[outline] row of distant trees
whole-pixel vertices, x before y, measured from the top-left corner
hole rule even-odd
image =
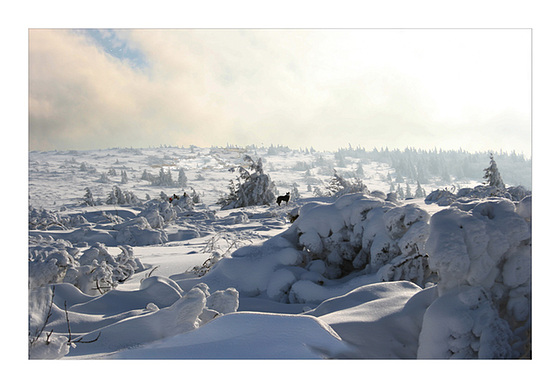
[[[262,159],[253,160],[250,156],[246,155],[244,159],[246,167],[241,166],[229,170],[239,173],[238,178],[230,180],[229,193],[219,199],[219,203],[224,208],[235,208],[255,205],[274,204],[277,192],[275,185],[269,175],[264,172]],[[334,170],[334,176],[324,189],[316,187],[315,196],[334,196],[356,192],[368,192],[366,185],[362,182],[359,176],[363,176],[363,172],[355,174],[353,178],[348,178]],[[414,191],[409,183],[398,179],[401,174],[397,169],[394,174],[397,178],[393,182],[389,175],[388,179],[391,185],[390,192],[396,194],[397,198],[426,198],[426,193],[422,186],[418,173],[422,168],[417,166],[414,170],[409,170],[408,174],[416,174],[416,187]],[[187,178],[183,168],[179,168],[177,181],[173,179],[170,168],[166,170],[162,167],[157,176],[144,170],[141,179],[148,181],[154,186],[175,187],[187,187]],[[488,185],[503,189],[505,186],[493,154],[490,154],[490,166],[484,169],[484,174],[483,178]],[[116,185],[106,203],[136,203],[137,199],[131,192],[122,192]],[[369,154],[364,149],[351,149],[340,150],[336,153],[335,160],[344,160],[347,156],[355,158]],[[400,160],[412,160],[411,155],[418,155],[416,150],[408,150],[401,155],[409,155]],[[85,203],[89,205],[94,202],[90,191],[86,187]],[[127,183],[128,179],[125,171],[121,171],[121,183]],[[297,167],[301,169],[310,166],[300,163]],[[117,172],[109,170],[109,174],[114,176]],[[377,154],[391,153],[387,150]],[[298,191],[295,186],[293,191]],[[318,159],[319,163],[323,159]],[[400,185],[404,182],[404,187]]]
[[[172,173],[169,167],[166,171],[162,166],[158,175],[151,174],[144,169],[141,179],[148,181],[154,186],[173,187],[186,187],[187,183],[187,179],[185,171],[182,167],[178,170],[178,176],[177,180],[173,180]]]
[[[234,208],[255,205],[271,205],[275,199],[275,185],[268,175],[264,173],[261,158],[256,161],[246,155],[244,160],[249,164],[249,168],[239,167],[230,171],[239,171],[238,181],[230,180],[230,192],[218,201],[224,208]],[[347,179],[340,174],[335,170],[334,175],[324,191],[316,190],[315,194],[321,196],[338,196],[351,193],[368,192],[368,188],[359,178]],[[493,154],[490,154],[490,165],[483,170],[483,175],[484,183],[489,186],[495,187],[501,190],[505,189],[505,185],[503,181]],[[399,184],[397,190],[390,190],[400,198],[426,198],[426,193],[418,180],[414,194],[408,182],[406,185],[406,193]]]
[[[368,151],[360,147],[355,148],[350,146],[346,148],[341,148],[335,154],[335,163],[342,167],[351,160],[349,158],[359,159],[362,163],[375,162],[387,163],[394,170],[393,177],[396,183],[403,183],[406,179],[423,184],[427,183],[431,180],[439,180],[444,184],[450,184],[454,180],[480,180],[480,172],[488,163],[488,152],[477,152],[473,153],[462,150],[445,151],[440,149],[424,150],[413,148],[406,148],[402,150],[390,150],[386,148],[376,149]],[[513,151],[514,152],[493,152],[493,156],[499,163],[502,176],[506,178],[507,183],[515,186],[520,185],[531,188],[531,160]]]

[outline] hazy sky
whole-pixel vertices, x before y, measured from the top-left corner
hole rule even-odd
[[[260,145],[281,144],[296,148],[335,149],[348,146],[403,148],[486,150],[517,151],[531,157],[531,29],[136,29],[112,30],[30,29],[29,35],[29,150],[91,149],[113,147],[145,147],[162,145]]]

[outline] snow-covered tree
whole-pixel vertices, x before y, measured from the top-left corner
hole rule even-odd
[[[133,193],[128,191],[122,191],[118,186],[114,186],[110,193],[108,195],[106,202],[108,204],[118,204],[120,205],[129,204],[135,205],[141,203],[137,196]]]
[[[166,186],[171,187],[176,185],[173,181],[170,169],[168,168],[166,172],[162,167],[159,172],[159,174],[155,181],[152,182],[153,185],[160,186]]]
[[[117,186],[114,186],[113,188],[108,195],[106,202],[108,204],[120,204],[124,203],[124,196],[121,189]]]
[[[426,197],[426,193],[424,189],[421,187],[420,182],[421,181],[417,181],[417,187],[415,193],[415,198],[424,198]]]
[[[404,192],[400,184],[398,184],[396,192],[399,199],[403,199],[404,197]]]
[[[405,198],[411,198],[412,196],[412,194],[410,186],[407,182],[406,184],[406,187]]]
[[[359,177],[364,177],[365,173],[364,174],[363,164],[360,162],[357,167],[356,174]]]
[[[299,192],[297,183],[294,182],[292,186],[291,193],[291,198],[294,200],[298,199],[301,197]]]
[[[87,187],[85,188],[86,194],[84,195],[83,204],[85,204],[87,206],[95,206],[95,201],[93,197],[93,195],[89,187]]]
[[[249,156],[245,154],[244,161],[249,163],[248,170],[242,166],[230,169],[231,173],[238,169],[240,175],[237,179],[237,183],[231,181],[229,189],[231,193],[219,199],[218,204],[222,205],[222,209],[229,209],[249,206],[264,205],[269,205],[273,204],[276,198],[274,193],[275,186],[269,175],[264,173],[262,163],[261,157],[256,162]]]
[[[108,183],[110,182],[108,177],[106,173],[101,173],[101,176],[99,180],[98,181],[98,182],[103,183]]]
[[[146,180],[152,182],[154,182],[153,181],[155,177],[151,174],[145,169],[144,170],[141,177],[142,180]]]
[[[367,187],[358,177],[352,181],[346,179],[334,169],[334,175],[326,188],[326,190],[329,196],[334,196],[338,197],[346,194],[355,193],[364,193],[368,191]]]
[[[500,189],[505,189],[505,184],[504,184],[499,171],[496,163],[494,159],[493,154],[490,154],[490,166],[484,169],[485,174],[484,175],[485,183],[491,186],[496,187]]]
[[[185,172],[183,168],[180,168],[179,170],[178,179],[177,184],[178,182],[178,186],[182,187],[186,187],[187,183],[187,178]]]
[[[121,173],[121,184],[125,184],[128,183],[128,177],[126,173],[127,172],[123,170]]]

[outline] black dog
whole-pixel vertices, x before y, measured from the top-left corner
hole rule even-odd
[[[285,201],[287,205],[288,203],[290,198],[290,194],[289,192],[285,194],[287,195],[282,196],[278,196],[276,201],[279,206],[280,206],[282,201]]]

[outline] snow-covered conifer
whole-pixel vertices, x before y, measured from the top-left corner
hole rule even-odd
[[[86,187],[85,189],[86,193],[84,197],[83,203],[87,206],[95,206],[95,202],[93,196],[93,195],[89,187]]]
[[[261,157],[255,162],[250,156],[245,155],[244,160],[249,163],[248,170],[241,166],[231,169],[232,172],[238,170],[240,174],[237,185],[231,181],[229,194],[219,200],[218,204],[222,205],[222,209],[227,209],[260,205],[268,205],[273,204],[276,198],[274,193],[275,186],[269,175],[264,173],[262,163]],[[254,171],[252,174],[250,171]]]
[[[101,176],[99,180],[98,181],[98,182],[103,183],[108,183],[110,182],[106,173],[101,173]]]
[[[410,186],[407,182],[406,184],[406,187],[405,198],[411,198],[412,196],[412,194]]]
[[[186,187],[187,183],[187,178],[185,172],[183,168],[180,168],[179,170],[178,179],[177,184],[178,182],[178,186],[182,187]]]
[[[483,170],[485,171],[484,178],[487,185],[496,187],[500,189],[505,189],[505,184],[504,184],[499,171],[496,163],[494,159],[493,154],[490,154],[490,166]]]
[[[300,198],[301,197],[299,192],[297,183],[294,182],[291,189],[291,194],[290,194],[292,199],[295,200]]]
[[[396,192],[397,194],[399,199],[403,199],[405,196],[404,192],[400,184],[398,184]]]
[[[424,189],[421,186],[419,181],[417,181],[417,187],[415,193],[415,198],[424,198],[426,197],[426,193]]]
[[[144,169],[144,170],[141,177],[142,180],[146,180],[152,182],[153,182],[154,178],[154,176],[152,174],[148,173],[146,169]]]
[[[359,177],[364,177],[365,174],[364,173],[363,165],[360,161],[360,163],[358,163],[358,166],[356,171],[356,175]]]

